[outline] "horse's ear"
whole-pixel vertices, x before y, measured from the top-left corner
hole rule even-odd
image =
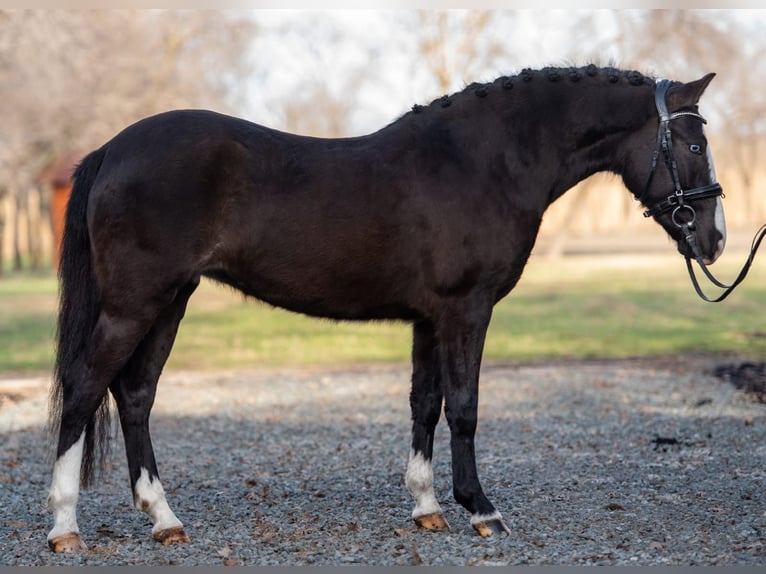
[[[673,87],[668,92],[668,106],[671,111],[684,107],[695,106],[698,102],[708,85],[716,74],[710,72],[698,80]]]

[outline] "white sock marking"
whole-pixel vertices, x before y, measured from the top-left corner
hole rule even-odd
[[[472,515],[470,522],[472,526],[473,525],[494,520],[502,520],[501,514],[496,510],[493,514],[476,514]]]
[[[435,496],[433,488],[433,472],[430,460],[426,460],[422,453],[411,451],[410,453],[406,477],[406,485],[416,504],[412,514],[413,519],[433,513],[441,513],[441,508]]]
[[[134,498],[134,504],[137,509],[147,513],[151,518],[153,525],[152,532],[154,533],[171,528],[179,527],[183,526],[181,522],[175,515],[170,508],[166,500],[164,490],[158,478],[151,478],[147,469],[142,468],[140,476],[135,485]]]
[[[85,433],[84,430],[77,442],[55,461],[48,499],[48,505],[54,516],[54,525],[47,537],[49,541],[61,535],[72,533],[79,533],[76,517],[76,506],[78,501],[81,465],[82,461]]]

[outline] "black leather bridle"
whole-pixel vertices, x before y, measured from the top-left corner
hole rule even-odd
[[[690,110],[668,113],[666,94],[672,82],[664,79],[656,82],[655,103],[659,116],[659,125],[656,144],[652,159],[651,171],[645,188],[639,200],[643,203],[656,170],[659,157],[662,153],[673,180],[674,193],[644,211],[644,217],[653,217],[670,212],[673,223],[682,230],[696,261],[708,279],[718,287],[724,289],[723,293],[715,298],[708,298],[701,289],[693,270],[690,257],[686,256],[686,263],[690,278],[697,294],[706,302],[719,302],[725,299],[746,277],[757,250],[766,233],[766,225],[761,227],[754,238],[748,259],[734,282],[729,285],[720,282],[710,273],[699,250],[697,243],[695,229],[696,212],[690,203],[702,199],[723,196],[723,190],[719,183],[715,182],[705,186],[684,190],[681,184],[677,166],[673,151],[670,124],[671,120],[684,116],[691,116],[707,124],[706,120],[699,113]]]
[[[706,124],[705,118],[695,111],[688,110],[669,113],[667,108],[666,94],[672,83],[668,80],[659,80],[656,85],[655,96],[655,103],[659,116],[659,125],[656,144],[652,159],[651,171],[641,199],[646,195],[656,170],[660,153],[664,154],[665,162],[672,176],[674,187],[674,193],[646,210],[643,216],[651,218],[671,211],[673,222],[680,227],[693,225],[696,214],[690,202],[712,197],[723,196],[723,190],[719,183],[715,182],[708,185],[684,191],[680,179],[672,145],[672,134],[669,123],[674,119],[685,116],[693,117]],[[685,211],[690,221],[682,223],[678,219],[679,213]]]

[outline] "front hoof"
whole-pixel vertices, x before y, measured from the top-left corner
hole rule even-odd
[[[87,546],[82,541],[78,533],[68,533],[66,534],[60,535],[48,540],[48,544],[51,550],[56,553],[73,553],[87,550]]]
[[[435,512],[414,518],[415,523],[420,527],[432,531],[449,530],[449,525],[441,512]]]
[[[477,517],[471,520],[471,524],[481,537],[490,537],[496,535],[510,536],[510,531],[504,522],[502,518],[499,514],[483,517]]]
[[[154,539],[159,542],[164,546],[167,546],[173,544],[186,544],[190,543],[190,539],[182,527],[174,527],[159,531],[153,534]]]

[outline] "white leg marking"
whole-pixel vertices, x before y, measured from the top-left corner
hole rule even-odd
[[[411,451],[410,454],[406,477],[406,485],[416,504],[412,514],[413,519],[430,514],[442,512],[439,504],[435,497],[433,486],[433,472],[431,462],[425,459],[422,453]]]
[[[137,509],[147,513],[150,516],[153,523],[152,534],[171,528],[183,526],[181,522],[175,515],[170,508],[166,500],[164,490],[158,478],[151,479],[147,469],[142,468],[140,476],[136,483],[134,494],[134,504]]]
[[[470,522],[472,526],[473,525],[494,520],[502,520],[501,514],[496,510],[493,514],[476,514],[472,515]]]
[[[76,517],[76,509],[79,493],[80,474],[85,433],[84,430],[78,441],[57,459],[54,466],[51,485],[48,498],[48,505],[54,516],[54,525],[47,537],[49,541],[61,535],[72,533],[79,533]]]

